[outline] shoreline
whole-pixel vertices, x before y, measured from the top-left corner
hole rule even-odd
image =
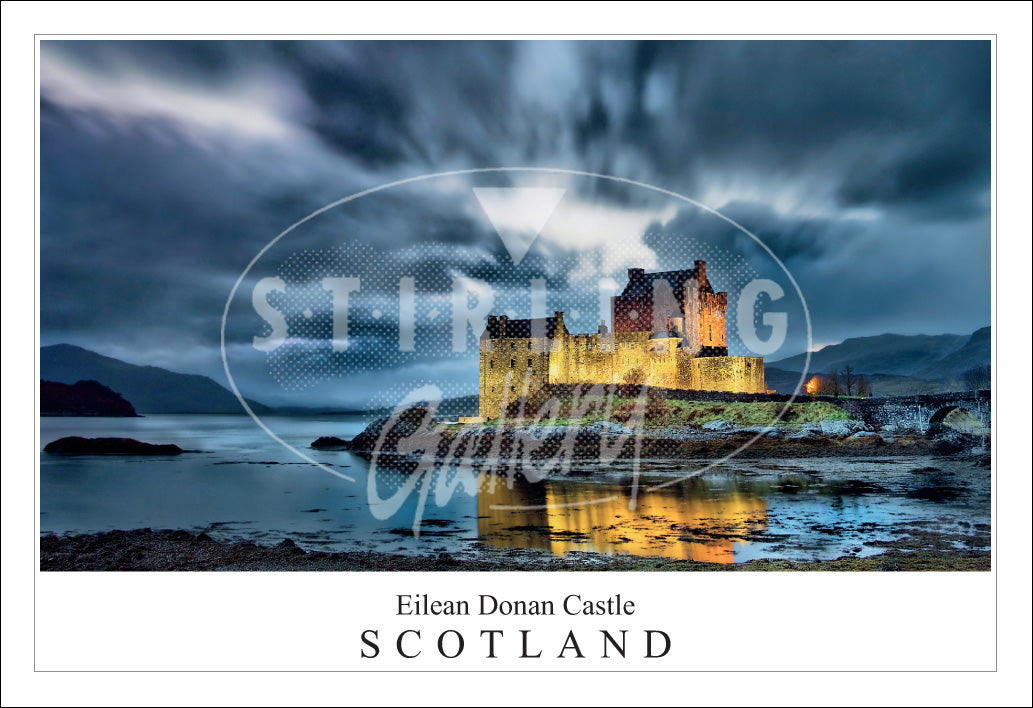
[[[893,549],[867,557],[846,556],[826,561],[793,561],[781,559],[764,559],[728,564],[628,555],[609,555],[591,552],[569,552],[561,557],[542,552],[516,548],[497,548],[478,543],[478,558],[456,558],[448,553],[407,555],[370,551],[327,552],[303,550],[289,538],[269,547],[249,541],[218,541],[205,534],[179,530],[146,529],[71,535],[43,534],[40,538],[40,570],[46,572],[91,571],[320,571],[324,572],[421,571],[755,571],[990,571],[991,561],[990,551],[950,551]]]

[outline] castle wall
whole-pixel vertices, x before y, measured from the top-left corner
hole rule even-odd
[[[695,390],[717,391],[737,393],[766,393],[763,358],[757,357],[729,356],[705,357],[684,358],[680,363],[684,385],[673,387]]]
[[[529,395],[549,381],[550,364],[552,351],[563,338],[550,339],[542,338],[507,338],[482,340],[480,352],[479,415],[485,418],[496,418],[510,401]]]
[[[671,389],[752,393],[766,393],[763,359],[755,357],[695,357],[692,352],[677,348],[677,338],[651,339],[652,333],[639,331],[603,334],[562,335],[554,339],[540,338],[483,339],[480,357],[480,416],[495,419],[509,403],[540,389],[544,384],[587,383],[623,384],[632,383]]]

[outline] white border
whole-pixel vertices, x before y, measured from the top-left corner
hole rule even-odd
[[[256,6],[241,14],[238,6],[148,4],[3,5],[2,124],[3,324],[8,335],[3,360],[3,641],[3,703],[251,702],[280,703],[405,702],[526,702],[531,694],[586,702],[595,694],[607,702],[683,702],[797,704],[870,702],[1022,705],[1029,703],[1030,627],[1030,502],[1028,393],[1030,297],[1030,18],[1027,4],[975,3],[929,5],[924,3],[823,5],[790,3],[727,6],[709,3],[677,8],[655,2],[586,11],[578,5],[497,6],[408,6],[403,13],[390,6],[322,5]],[[25,236],[34,223],[27,209],[34,187],[27,178],[35,116],[26,107],[35,94],[28,58],[34,32],[196,32],[203,16],[204,32],[296,32],[325,27],[327,14],[353,32],[535,32],[546,26],[567,32],[646,32],[657,27],[704,33],[727,31],[732,23],[740,33],[849,31],[884,36],[887,29],[927,33],[999,33],[994,45],[998,84],[1004,88],[997,97],[995,177],[996,199],[994,256],[995,372],[1012,370],[1024,396],[995,401],[995,572],[979,576],[998,579],[998,674],[864,675],[833,674],[687,677],[659,675],[650,677],[538,675],[515,690],[505,676],[423,674],[403,682],[355,674],[150,676],[145,674],[32,674],[32,577],[37,577],[38,514],[30,522],[25,502],[34,485],[27,472],[37,453],[27,448],[36,422],[25,413],[25,401],[37,393],[36,381],[24,375],[37,356],[18,336],[36,325],[25,304],[28,276],[25,265],[35,253]],[[832,667],[845,656],[826,638],[802,637],[760,612],[761,618],[723,628],[741,633],[744,649],[728,658],[729,666],[744,668],[743,655],[792,653]],[[955,624],[954,641],[959,653],[967,652],[967,608],[952,601],[959,579],[938,574],[937,593],[919,594],[923,573],[881,577],[880,590],[914,602],[915,612],[935,612]],[[649,575],[658,586],[680,587],[681,596],[708,607],[765,607],[782,576],[749,575],[749,588],[726,588],[719,604],[688,576]],[[65,598],[87,599],[90,614],[117,608],[126,575],[53,575]],[[153,603],[170,612],[185,601],[169,592],[175,579],[204,593],[209,604],[225,597],[213,576],[155,574],[130,578],[136,592],[151,594]],[[170,653],[199,653],[223,647],[198,631],[187,646],[165,646]],[[863,607],[867,599],[857,585],[837,588],[841,606]],[[259,617],[291,623],[290,605],[277,597]],[[277,576],[249,575],[251,595],[268,593]],[[886,644],[901,641],[906,633],[901,626],[884,627]],[[562,576],[580,586],[601,585],[606,578]],[[836,639],[834,616],[815,620]],[[82,594],[90,578],[98,579],[97,593]],[[922,637],[913,637],[916,652],[923,651]],[[98,641],[93,652],[102,653],[109,647]],[[1000,244],[1006,257],[997,263]]]

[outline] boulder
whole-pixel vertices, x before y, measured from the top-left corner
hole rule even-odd
[[[632,430],[628,427],[619,423],[607,421],[599,421],[587,426],[587,429],[595,433],[602,435],[628,435],[632,434]]]
[[[723,419],[719,419],[710,421],[702,425],[703,430],[716,431],[726,431],[731,429],[735,426],[728,421]]]
[[[777,438],[782,437],[784,431],[778,427],[772,426],[751,426],[739,429],[739,432],[748,433],[754,435],[761,435],[768,438]]]
[[[850,419],[845,420],[831,419],[825,419],[820,422],[820,427],[823,434],[828,436],[843,437],[851,435],[856,432],[867,430],[867,426],[863,422]]]
[[[874,432],[866,431],[862,430],[854,433],[849,436],[852,439],[877,438],[882,438],[878,434]]]
[[[522,434],[529,436],[537,440],[565,437],[568,433],[570,426],[564,425],[534,425],[530,426],[526,426],[518,431]]]

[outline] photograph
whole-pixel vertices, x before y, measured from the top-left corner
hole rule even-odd
[[[987,39],[129,39],[58,38],[39,41],[39,571],[990,571],[994,321],[991,304],[991,42]]]

